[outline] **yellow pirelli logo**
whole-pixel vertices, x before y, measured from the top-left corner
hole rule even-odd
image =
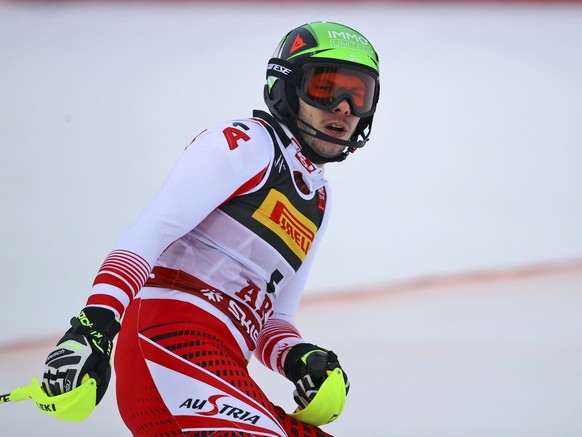
[[[317,230],[317,226],[294,207],[286,196],[272,188],[259,208],[253,213],[252,217],[267,227],[280,237],[291,250],[303,261],[311,246]]]

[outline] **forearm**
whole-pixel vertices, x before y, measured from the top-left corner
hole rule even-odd
[[[254,352],[256,358],[264,365],[270,369],[284,375],[283,365],[286,353],[293,345],[303,342],[301,335],[290,318],[282,315],[275,314],[269,319],[259,335],[257,342],[257,347]]]

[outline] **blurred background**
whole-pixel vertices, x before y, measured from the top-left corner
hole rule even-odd
[[[313,342],[323,337],[353,369],[352,411],[330,426],[336,436],[582,435],[582,111],[582,2],[576,1],[353,1],[229,1],[70,1],[0,1],[0,268],[3,312],[0,322],[0,391],[7,391],[41,374],[45,355],[83,305],[95,275],[110,247],[148,202],[185,146],[202,130],[224,120],[250,116],[253,109],[265,109],[262,96],[266,64],[280,38],[292,28],[312,20],[338,21],[360,30],[379,51],[382,89],[370,143],[343,163],[327,166],[326,173],[334,189],[333,217],[311,275],[298,319]],[[0,422],[10,435],[68,435],[109,430],[107,435],[129,435],[116,415],[113,389],[108,404],[89,419],[96,425],[62,429],[39,416],[32,405],[0,406]],[[275,397],[289,400],[291,387],[258,372]]]

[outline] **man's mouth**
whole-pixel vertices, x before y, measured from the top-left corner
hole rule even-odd
[[[329,123],[324,125],[325,128],[332,136],[339,137],[343,136],[346,133],[347,129],[346,125],[342,123],[334,122]]]

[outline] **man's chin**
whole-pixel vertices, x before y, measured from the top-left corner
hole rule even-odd
[[[335,158],[343,154],[346,148],[343,146],[336,145],[334,144],[328,143],[322,146],[321,144],[316,147],[312,147],[316,153],[326,158]]]

